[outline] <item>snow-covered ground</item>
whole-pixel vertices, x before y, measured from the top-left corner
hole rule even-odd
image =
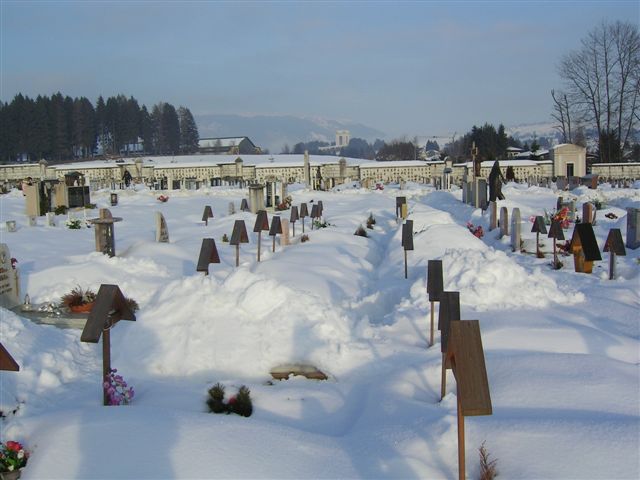
[[[248,192],[224,187],[171,193],[168,203],[157,202],[157,192],[140,189],[119,192],[119,205],[110,208],[108,191],[92,192],[92,201],[124,220],[115,225],[117,257],[109,258],[94,251],[94,229],[70,230],[63,226],[67,215],[57,217],[58,227],[28,226],[21,191],[1,196],[0,235],[18,262],[22,290],[36,304],[54,302],[77,285],[97,291],[100,284],[115,284],[140,304],[136,322],[121,321],[111,332],[112,364],[137,391],[131,406],[101,407],[101,347],[80,342],[80,330],[41,325],[3,308],[0,340],[20,365],[20,372],[0,372],[1,440],[21,440],[32,453],[22,478],[457,478],[456,382],[449,371],[447,395],[440,403],[440,345],[428,348],[429,301],[426,292],[426,266],[429,259],[443,259],[445,289],[460,292],[462,318],[480,320],[494,415],[466,418],[467,477],[479,477],[478,449],[484,441],[503,478],[640,478],[640,453],[640,248],[617,259],[619,279],[608,281],[608,253],[590,275],[573,272],[573,259],[564,256],[565,269],[551,270],[550,257],[510,251],[509,239],[489,230],[489,215],[462,203],[460,190],[446,192],[411,183],[403,192],[389,185],[383,192],[345,187],[331,193],[292,188],[293,204],[322,200],[327,228],[311,230],[308,218],[304,229],[311,241],[300,243],[301,223],[291,245],[271,251],[271,238],[262,234],[262,262],[256,262],[255,216],[249,213],[227,214],[230,201],[237,208]],[[584,201],[600,199],[604,204],[594,228],[601,250],[610,228],[619,227],[626,236],[626,206],[640,207],[640,190],[604,188],[594,191],[582,187],[562,196],[576,198],[579,214]],[[536,251],[528,217],[555,209],[558,191],[509,183],[502,189],[507,198],[498,206],[520,207],[526,250]],[[243,384],[250,388],[255,411],[250,418],[206,413],[206,392],[216,381],[226,384],[230,394]],[[395,196],[407,196],[416,250],[409,252],[409,278],[405,280],[400,226],[395,217]],[[294,362],[311,363],[330,376],[326,382],[295,377],[285,381],[269,381],[271,367]],[[209,277],[195,271],[202,238],[215,238],[222,263],[211,265]],[[251,243],[240,246],[240,268],[235,268],[235,248],[220,241],[238,218],[245,220]],[[155,211],[161,211],[169,224],[170,244],[155,243]],[[368,238],[352,235],[372,212],[377,221]],[[485,236],[480,240],[467,231],[466,222],[484,226]],[[205,205],[212,206],[215,218],[206,227],[200,219]],[[5,220],[17,220],[17,233],[6,232]],[[551,251],[551,241],[544,238],[544,252]]]

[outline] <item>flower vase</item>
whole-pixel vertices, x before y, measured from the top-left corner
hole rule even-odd
[[[88,302],[90,303],[86,303],[79,305],[70,305],[69,308],[72,313],[89,313],[92,309],[94,302]]]
[[[0,480],[18,480],[20,477],[21,473],[21,469],[16,469],[16,470],[4,472],[0,472]]]

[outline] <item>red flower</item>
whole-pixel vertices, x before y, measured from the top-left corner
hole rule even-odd
[[[7,441],[6,444],[6,448],[11,451],[19,452],[23,447],[22,446],[19,442],[11,441]]]

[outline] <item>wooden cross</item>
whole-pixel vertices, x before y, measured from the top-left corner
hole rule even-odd
[[[128,305],[126,299],[117,285],[102,284],[98,291],[94,305],[90,313],[81,335],[81,342],[98,343],[102,334],[103,346],[103,385],[111,372],[110,359],[110,330],[118,321],[123,320],[135,321],[136,317]],[[108,406],[108,399],[107,388],[103,386],[103,404]]]
[[[592,225],[588,223],[581,223],[575,225],[570,245],[571,251],[574,256],[574,266],[575,272],[586,273],[592,273],[593,261],[598,261],[602,260],[597,242],[595,236]]]
[[[433,346],[434,342],[434,304],[436,301],[440,301],[443,290],[443,279],[442,260],[428,260],[427,279],[427,292],[429,296],[429,300],[431,305],[430,314],[430,339],[429,346]]]
[[[263,230],[268,231],[269,229],[269,225],[268,218],[266,210],[260,210],[257,212],[256,221],[253,230],[254,233],[258,233],[257,256],[257,261],[260,262],[261,248],[261,233]]]
[[[476,145],[475,140],[472,144],[471,150],[472,164],[473,162],[474,179],[481,176],[480,175],[480,164],[481,163],[477,162],[477,158],[479,151]]]
[[[609,262],[609,279],[613,280],[615,276],[615,256],[617,255],[626,256],[626,251],[622,237],[621,230],[617,228],[610,229],[603,251],[610,253]]]

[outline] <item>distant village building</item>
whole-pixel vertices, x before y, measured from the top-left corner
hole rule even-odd
[[[336,133],[336,147],[340,148],[348,146],[350,141],[350,131],[348,130],[337,130]]]
[[[254,144],[247,136],[243,137],[227,137],[203,138],[199,140],[199,147],[198,149],[200,153],[227,154],[257,154],[261,153],[261,149]]]

